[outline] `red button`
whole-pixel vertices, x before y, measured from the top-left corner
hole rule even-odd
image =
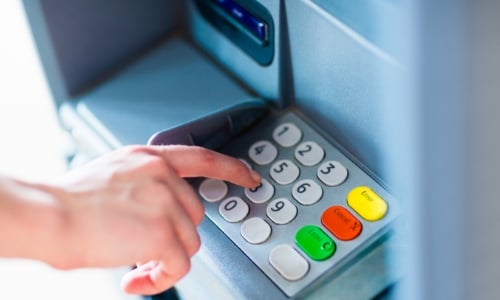
[[[321,218],[322,224],[336,237],[341,240],[347,241],[356,238],[360,234],[362,230],[362,225],[360,221],[355,217],[345,208],[341,206],[332,206],[325,210]]]

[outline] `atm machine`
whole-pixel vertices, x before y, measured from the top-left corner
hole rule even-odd
[[[405,240],[396,228],[405,226],[400,217],[403,211],[396,179],[388,173],[395,137],[404,135],[406,128],[395,129],[390,107],[401,107],[407,78],[405,42],[409,35],[406,3],[396,1],[266,0],[79,0],[25,0],[24,5],[51,89],[62,127],[70,134],[78,150],[72,158],[74,162],[86,160],[126,144],[192,144],[211,148],[242,159],[264,176],[263,184],[255,190],[244,190],[223,182],[195,179],[191,182],[205,204],[207,216],[199,228],[203,246],[193,260],[192,270],[176,287],[183,299],[365,299],[390,297],[390,289],[405,273],[404,264],[398,264],[398,257],[405,254]]]

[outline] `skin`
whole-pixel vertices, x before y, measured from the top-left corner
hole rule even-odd
[[[54,180],[41,183],[34,183],[6,177],[0,179],[0,256],[41,260],[58,269],[70,269],[86,267],[112,267],[138,265],[135,269],[126,274],[122,280],[122,287],[126,292],[134,294],[155,294],[171,287],[189,271],[191,258],[200,248],[200,238],[196,229],[204,217],[204,207],[196,194],[183,178],[190,177],[207,177],[219,179],[250,188],[257,186],[261,177],[238,160],[203,148],[186,146],[129,146],[107,154]]]

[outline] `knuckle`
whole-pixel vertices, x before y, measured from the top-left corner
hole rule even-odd
[[[146,167],[150,168],[153,170],[155,170],[161,173],[165,173],[169,172],[169,168],[168,168],[166,163],[165,162],[162,158],[158,156],[150,155],[148,161],[145,163]]]

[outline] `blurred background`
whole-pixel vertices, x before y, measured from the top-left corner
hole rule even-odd
[[[49,90],[45,80],[23,9],[20,1],[0,1],[0,35],[2,39],[0,46],[0,173],[32,180],[38,180],[59,175],[65,170],[63,134],[59,129]],[[93,299],[122,300],[127,298],[120,291],[118,278],[115,271],[94,269],[90,270],[57,271],[41,263],[23,260],[0,259],[0,299],[46,299],[57,300],[62,299]]]

